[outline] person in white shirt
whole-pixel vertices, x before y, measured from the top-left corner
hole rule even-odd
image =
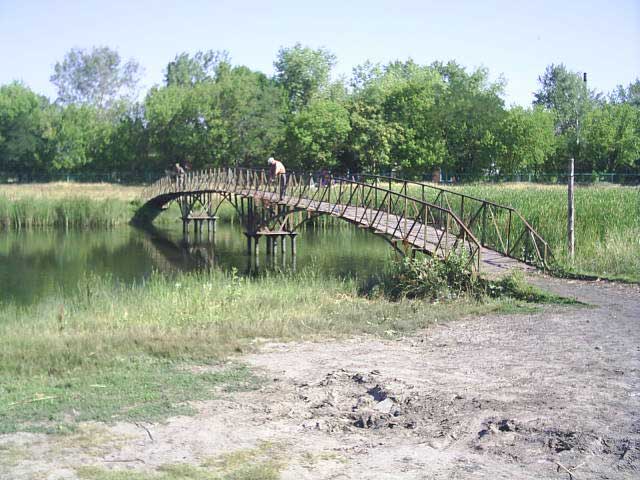
[[[286,170],[283,163],[271,157],[267,160],[270,168],[269,176],[271,180],[276,179],[279,190],[280,195],[279,196],[280,200],[283,200],[286,192]]]

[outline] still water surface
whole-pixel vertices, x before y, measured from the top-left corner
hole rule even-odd
[[[0,232],[0,303],[30,305],[77,288],[87,274],[108,278],[115,282],[132,283],[143,279],[155,271],[170,275],[186,271],[194,271],[215,268],[226,270],[235,268],[242,274],[256,269],[246,254],[246,239],[240,226],[218,223],[214,244],[205,239],[200,242],[185,244],[178,228],[143,230],[129,226],[107,231],[80,231],[48,230]],[[305,268],[316,268],[324,275],[364,278],[383,268],[393,255],[392,250],[383,239],[351,226],[321,228],[308,227],[298,235],[295,268],[299,271]],[[258,269],[294,269],[288,241],[286,256],[267,257],[264,238],[261,245]]]

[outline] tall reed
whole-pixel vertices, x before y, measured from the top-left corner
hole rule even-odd
[[[50,199],[39,197],[23,197],[12,200],[0,194],[0,228],[9,229],[18,229],[51,226],[59,227],[94,228],[105,228],[127,223],[131,218],[135,206],[130,202],[115,199],[95,200],[84,197],[73,197]]]

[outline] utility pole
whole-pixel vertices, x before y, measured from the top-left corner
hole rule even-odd
[[[571,262],[574,262],[575,250],[575,219],[574,196],[574,159],[572,156],[569,163],[568,176],[568,250]],[[580,128],[579,105],[576,105],[576,154],[579,153],[580,139]],[[583,80],[586,90],[587,78],[587,73],[583,72]]]

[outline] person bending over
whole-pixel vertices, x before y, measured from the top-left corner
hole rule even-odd
[[[286,170],[283,163],[271,157],[267,160],[270,168],[269,176],[270,174],[270,179],[275,179],[279,188],[279,196],[280,200],[283,200],[286,193]]]

